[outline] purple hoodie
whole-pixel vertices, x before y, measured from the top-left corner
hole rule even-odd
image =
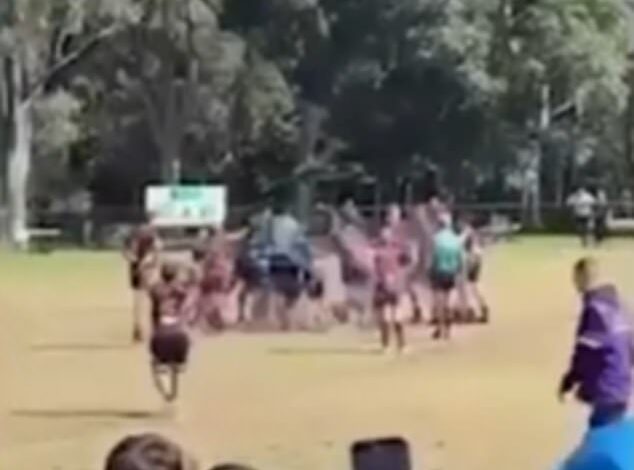
[[[563,388],[569,390],[578,385],[577,395],[580,400],[591,405],[618,404],[627,404],[632,391],[632,368],[634,364],[634,346],[632,329],[627,313],[621,304],[615,286],[607,285],[590,291],[584,295],[582,311],[576,338],[576,345],[570,369],[564,380]]]

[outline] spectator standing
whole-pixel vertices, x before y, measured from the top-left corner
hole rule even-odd
[[[592,235],[594,220],[594,215],[596,199],[585,187],[581,186],[568,197],[567,204],[573,212],[576,228],[581,240],[582,246],[589,246]]]

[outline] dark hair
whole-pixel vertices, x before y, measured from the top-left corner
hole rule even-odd
[[[185,458],[183,453],[179,446],[161,436],[154,434],[140,434],[126,437],[115,446],[110,452],[106,459],[105,470],[185,470]]]

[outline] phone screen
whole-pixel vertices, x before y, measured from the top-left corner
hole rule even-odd
[[[360,441],[353,444],[352,450],[353,470],[411,470],[411,466],[408,443],[401,438],[387,438],[385,439],[380,439]]]

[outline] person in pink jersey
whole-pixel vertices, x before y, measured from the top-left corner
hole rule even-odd
[[[402,305],[403,297],[407,290],[407,275],[405,267],[408,261],[407,254],[402,245],[394,241],[394,235],[392,229],[387,225],[381,229],[380,235],[374,247],[375,288],[374,299],[374,306],[377,312],[382,348],[387,349],[390,345],[390,340],[393,332],[398,351],[402,351],[406,345],[404,326],[404,318]]]

